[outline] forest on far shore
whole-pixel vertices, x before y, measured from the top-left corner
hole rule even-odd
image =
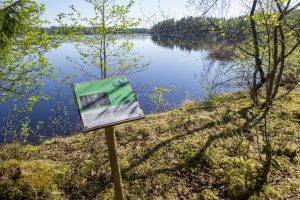
[[[164,40],[165,37],[174,41],[176,40],[181,41],[193,41],[201,39],[201,41],[207,40],[211,41],[212,40],[219,42],[228,40],[228,39],[238,43],[243,41],[247,38],[247,33],[245,32],[244,27],[247,27],[249,23],[245,16],[241,16],[227,19],[223,18],[215,18],[211,17],[209,18],[195,17],[192,16],[188,17],[184,17],[176,21],[174,18],[163,20],[155,24],[150,28],[129,28],[128,30],[124,30],[124,34],[128,33],[133,34],[150,34],[155,36],[155,40]],[[41,31],[50,35],[57,33],[60,34],[66,33],[72,29],[72,27],[53,26],[49,27],[43,27]],[[88,35],[97,35],[97,27],[88,27],[82,26],[75,31],[79,34]],[[290,13],[289,18],[296,21],[300,21],[300,10],[296,10],[291,14]],[[225,39],[224,35],[228,36]],[[300,24],[297,25],[300,27]]]

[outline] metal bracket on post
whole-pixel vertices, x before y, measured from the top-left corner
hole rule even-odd
[[[115,194],[116,196],[116,200],[124,200],[124,193],[122,187],[122,181],[121,172],[118,159],[117,152],[116,138],[114,128],[114,126],[110,126],[105,128],[106,141],[107,143],[109,154],[110,165],[112,173],[112,177],[114,185]]]

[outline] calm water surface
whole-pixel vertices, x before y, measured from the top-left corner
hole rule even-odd
[[[137,96],[144,111],[147,114],[155,112],[155,105],[145,93],[151,92],[152,88],[157,87],[171,88],[173,85],[177,88],[165,96],[169,109],[180,105],[186,100],[204,100],[208,94],[203,87],[217,78],[222,81],[228,78],[224,74],[219,78],[218,73],[228,65],[218,61],[213,61],[208,58],[208,50],[189,51],[181,47],[162,45],[152,40],[150,36],[137,36],[131,40],[135,44],[134,49],[144,56],[143,63],[150,63],[145,70],[137,73],[131,74],[127,76],[136,92]],[[66,57],[79,58],[77,51],[71,43],[65,43],[60,47],[51,51],[47,56],[51,64],[55,66],[57,72],[55,76],[59,78],[72,74],[75,76],[65,81],[56,81],[46,80],[42,90],[49,96],[49,100],[43,101],[35,105],[32,112],[24,114],[19,114],[13,113],[11,104],[7,104],[1,105],[1,111],[0,116],[2,120],[0,125],[3,127],[0,138],[0,142],[3,142],[3,137],[5,127],[10,123],[16,127],[20,126],[20,120],[27,116],[29,120],[29,125],[33,133],[40,123],[40,128],[36,131],[40,134],[46,137],[51,137],[55,135],[64,135],[75,132],[80,131],[78,114],[74,101],[71,85],[75,83],[92,80],[94,79],[88,76],[80,70],[76,69],[75,64],[69,61]],[[238,89],[237,88],[225,86],[227,87],[220,87],[215,91],[218,93],[226,92]],[[95,74],[95,69],[89,68],[85,68],[89,72]],[[198,78],[194,77],[196,73]]]

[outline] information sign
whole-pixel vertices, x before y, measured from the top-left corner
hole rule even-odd
[[[76,100],[82,123],[83,131],[88,131],[109,126],[143,118],[144,114],[137,100],[136,96],[132,90],[128,80],[124,77],[119,77],[117,78],[100,80],[82,83],[73,84],[73,88]]]

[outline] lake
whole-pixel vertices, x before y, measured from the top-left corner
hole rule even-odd
[[[178,45],[158,40],[148,35],[140,35],[135,37],[131,40],[134,44],[134,50],[144,56],[143,63],[150,63],[143,71],[127,75],[127,77],[130,81],[132,86],[135,91],[142,108],[146,114],[167,110],[180,106],[183,102],[190,101],[201,101],[206,99],[212,83],[219,83],[229,78],[222,73],[230,63],[210,59],[207,48],[192,48],[183,44]],[[59,135],[65,135],[80,131],[79,120],[79,116],[74,102],[74,98],[71,85],[75,83],[93,80],[93,78],[89,76],[83,71],[76,68],[76,65],[68,60],[67,56],[73,58],[79,58],[79,54],[73,45],[69,43],[65,43],[61,46],[46,54],[50,63],[56,67],[56,78],[62,78],[73,73],[74,77],[60,81],[44,80],[45,84],[42,88],[49,98],[35,105],[32,112],[26,113],[14,113],[11,103],[7,103],[0,106],[1,128],[0,142],[3,143],[5,136],[7,141],[16,136],[18,132],[13,129],[22,129],[20,122],[26,122],[27,124],[24,135],[18,138],[34,141]],[[165,94],[159,110],[156,110],[157,106],[149,96],[154,87],[161,87],[173,90]],[[213,90],[214,93],[223,93],[239,89],[227,84],[221,85]],[[86,67],[85,71],[90,73],[95,74],[94,69]],[[15,136],[8,137],[8,133]],[[26,135],[30,132],[30,136]]]

